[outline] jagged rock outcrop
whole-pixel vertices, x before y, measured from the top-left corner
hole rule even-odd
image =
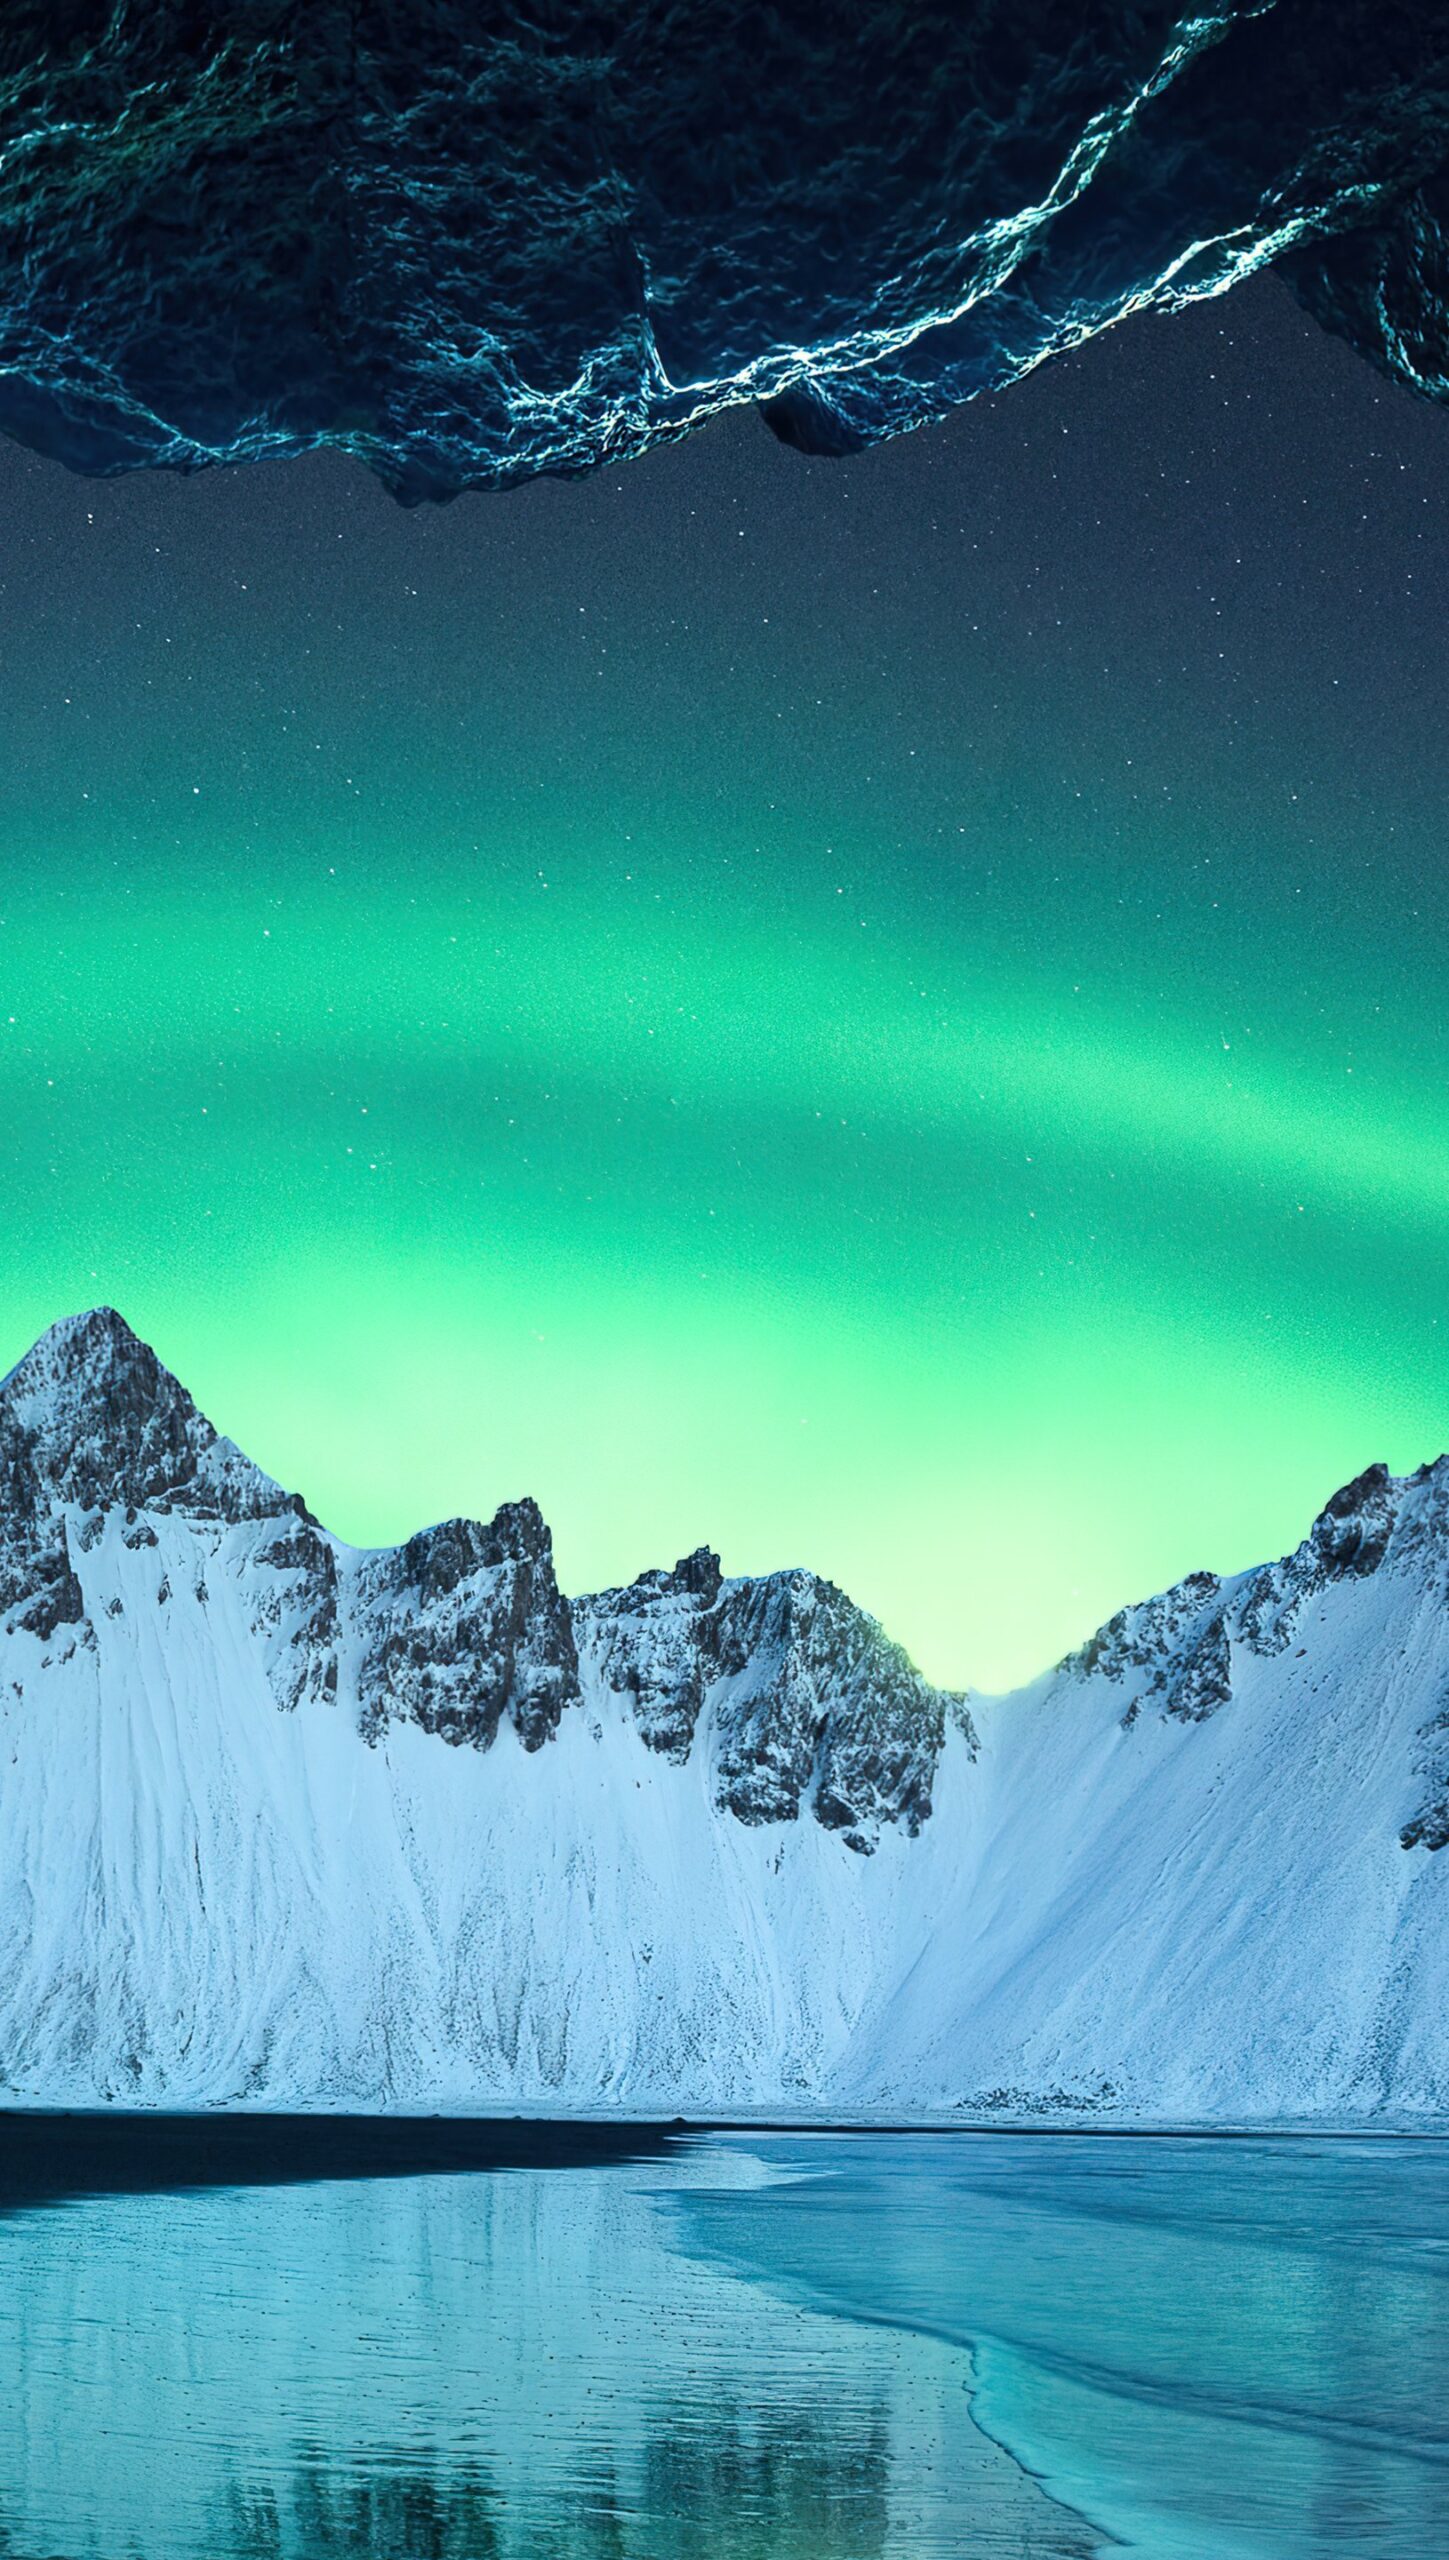
[[[860,1852],[874,1847],[882,1823],[898,1823],[913,1837],[931,1811],[933,1775],[943,1746],[947,1710],[954,1711],[968,1740],[972,1732],[964,1701],[930,1690],[903,1653],[835,1587],[810,1574],[792,1573],[732,1587],[715,1609],[708,1639],[729,1699],[719,1732],[719,1801],[742,1820],[764,1822],[794,1818],[806,1800],[818,1820]]]
[[[1154,1700],[1164,1715],[1195,1722],[1215,1712],[1231,1695],[1231,1638],[1227,1613],[1218,1605],[1223,1587],[1216,1575],[1199,1571],[1156,1598],[1121,1611],[1061,1666],[1065,1671],[1100,1672],[1116,1682],[1141,1674],[1124,1720],[1135,1722],[1147,1697]]]
[[[251,1573],[247,1576],[248,1598],[258,1636],[266,1643],[271,1684],[282,1706],[295,1709],[305,1698],[332,1699],[337,1694],[340,1626],[339,1575],[334,1544],[315,1522],[299,1511],[253,1552]]]
[[[46,1504],[81,1515],[117,1508],[182,1511],[204,1518],[231,1521],[271,1516],[298,1505],[201,1415],[189,1394],[114,1310],[102,1307],[55,1325],[10,1374],[0,1391],[0,1426],[23,1443]]]
[[[711,1549],[700,1548],[668,1570],[648,1571],[626,1588],[604,1591],[580,1605],[581,1634],[609,1688],[628,1698],[646,1744],[677,1763],[689,1758],[713,1660],[703,1629],[719,1599],[723,1581],[720,1559]]]
[[[931,1811],[931,1787],[949,1713],[972,1735],[966,1701],[934,1691],[874,1621],[825,1580],[803,1571],[725,1583],[713,1551],[700,1549],[673,1568],[578,1604],[577,1615],[604,1680],[631,1700],[646,1742],[675,1760],[687,1759],[708,1700],[716,1803],[747,1824],[793,1821],[804,1804],[854,1850],[869,1855],[887,1822],[914,1836]]]
[[[1264,1568],[1244,1596],[1241,1609],[1242,1639],[1257,1652],[1278,1653],[1290,1645],[1304,1606],[1337,1580],[1370,1576],[1384,1562],[1393,1541],[1406,1495],[1430,1483],[1432,1469],[1402,1483],[1391,1478],[1385,1465],[1379,1461],[1332,1496],[1298,1550],[1282,1563]],[[1425,1506],[1417,1500],[1410,1505],[1422,1532]]]
[[[375,1741],[391,1716],[403,1716],[450,1741],[487,1749],[508,1714],[527,1750],[537,1749],[555,1734],[563,1711],[579,1702],[578,1664],[570,1610],[554,1579],[550,1534],[535,1504],[525,1501],[504,1506],[489,1525],[459,1519],[422,1531],[401,1548],[364,1561],[358,1578],[358,1619],[366,1649],[358,1678],[362,1731]]]
[[[130,1554],[158,1547],[157,1519],[179,1515],[195,1529],[193,1589],[205,1586],[205,1558],[243,1524],[287,1520],[292,1536],[272,1540],[259,1561],[293,1560],[285,1580],[259,1576],[251,1598],[258,1639],[282,1630],[275,1652],[275,1684],[284,1704],[335,1690],[336,1596],[327,1604],[332,1551],[298,1497],[288,1495],[207,1422],[183,1387],[115,1311],[103,1307],[53,1327],[0,1386],[0,1609],[5,1625],[40,1636],[96,1641],[76,1561],[89,1557],[110,1532]],[[123,1614],[124,1602],[113,1593],[106,1604],[110,1616]],[[162,1605],[172,1596],[164,1577],[156,1586]]]
[[[1400,1832],[1401,1844],[1407,1851],[1421,1847],[1433,1853],[1449,1847],[1449,1707],[1434,1715],[1422,1729],[1419,1739],[1421,1747],[1415,1755],[1415,1771],[1422,1783],[1422,1798],[1417,1808]]]
[[[1133,1721],[1150,1701],[1162,1714],[1193,1722],[1216,1712],[1232,1697],[1234,1652],[1264,1658],[1288,1652],[1312,1603],[1339,1583],[1427,1570],[1449,1601],[1449,1459],[1441,1459],[1397,1480],[1380,1461],[1334,1493],[1293,1555],[1227,1582],[1208,1572],[1194,1573],[1165,1593],[1120,1611],[1060,1667],[1065,1673],[1099,1673],[1134,1690],[1126,1715]]]
[[[1007,383],[1134,309],[1174,309],[1279,262],[1311,311],[1401,379],[1440,394],[1449,380],[1449,37],[1442,11],[1363,0],[1226,0],[1206,11],[1101,0],[1067,11],[1050,0],[896,0],[844,13],[799,0],[761,12],[709,0],[468,10],[456,0],[226,8],[163,0],[58,9],[26,4],[0,19],[0,430],[85,471],[202,466],[334,446],[362,458],[409,500],[613,462],[752,400],[781,439],[813,453],[849,452]]]

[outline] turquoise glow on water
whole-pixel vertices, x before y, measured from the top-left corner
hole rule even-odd
[[[797,2173],[750,2207],[724,2193],[691,2198],[685,2220],[693,2245],[797,2299],[958,2347],[974,2364],[973,2418],[1063,2501],[1129,2548],[1173,2560],[1418,2560],[1449,2547],[1449,2147],[1441,2141],[913,2136],[900,2139],[819,2137],[770,2147],[772,2167]]]
[[[282,2130],[258,2181],[216,2184],[215,2128],[199,2124],[167,2165],[168,2188],[126,2173],[93,2172],[16,2188],[0,2140],[0,2550],[11,2560],[313,2560],[333,2553],[388,2560],[919,2560],[1080,2560],[1115,2543],[1169,2560],[1420,2560],[1449,2543],[1449,2145],[871,2135],[656,2138],[627,2154],[474,2171],[398,2159],[391,2175],[329,2174],[324,2145],[289,2168]]]

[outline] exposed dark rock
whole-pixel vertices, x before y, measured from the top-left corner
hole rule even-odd
[[[394,1717],[405,1717],[449,1741],[489,1747],[507,1713],[528,1750],[536,1749],[556,1732],[561,1715],[579,1696],[577,1655],[569,1609],[555,1581],[550,1535],[534,1502],[505,1505],[490,1524],[455,1519],[418,1534],[405,1547],[368,1561],[358,1594],[366,1652],[359,1681],[363,1731],[375,1740]]]
[[[338,1683],[339,1583],[334,1545],[306,1514],[298,1517],[298,1525],[262,1545],[254,1560],[269,1578],[252,1602],[259,1621],[283,1634],[286,1640],[270,1648],[268,1670],[279,1704],[291,1711],[306,1698],[334,1698]]]
[[[47,1642],[61,1625],[78,1625],[86,1618],[82,1588],[71,1566],[64,1524],[55,1522],[50,1543],[27,1557],[23,1571],[15,1577],[22,1587],[0,1586],[0,1610],[6,1611],[6,1622]]]
[[[1421,1732],[1417,1771],[1423,1792],[1420,1807],[1399,1833],[1404,1849],[1422,1847],[1433,1853],[1449,1846],[1449,1709],[1434,1716]]]
[[[531,1500],[505,1505],[490,1522],[449,1519],[377,1555],[348,1551],[213,1429],[152,1353],[106,1311],[55,1328],[0,1386],[0,1624],[48,1646],[69,1628],[61,1662],[129,1635],[140,1600],[169,1601],[173,1575],[202,1610],[217,1571],[228,1576],[228,1609],[242,1603],[278,1704],[346,1702],[371,1740],[402,1719],[453,1742],[487,1749],[507,1718],[530,1751],[546,1742],[583,1691],[580,1668],[627,1700],[646,1744],[676,1761],[701,1752],[717,1804],[747,1825],[792,1822],[806,1813],[863,1855],[892,1827],[911,1837],[929,1817],[948,1721],[977,1748],[966,1700],[933,1690],[874,1622],[833,1585],[805,1571],[728,1581],[706,1547],[623,1588],[568,1603],[556,1585],[549,1529]],[[1433,1608],[1449,1599],[1449,1458],[1398,1481],[1376,1464],[1332,1496],[1293,1556],[1229,1583],[1202,1572],[1109,1621],[1064,1668],[1124,1684],[1129,1725],[1148,1707],[1183,1723],[1198,1723],[1231,1701],[1235,1651],[1283,1653],[1308,1600],[1380,1574],[1401,1579]],[[1449,1715],[1424,1726],[1404,1847],[1449,1846]]]
[[[1176,1659],[1164,1683],[1166,1713],[1184,1722],[1202,1721],[1228,1702],[1232,1692],[1231,1648],[1224,1614],[1219,1610],[1199,1629],[1188,1648]]]
[[[1015,378],[1135,308],[1176,308],[1280,258],[1309,309],[1398,378],[1437,393],[1449,382],[1445,12],[1373,0],[1226,0],[1210,11],[1112,0],[880,0],[846,12],[796,0],[761,11],[718,0],[466,8],[457,0],[353,0],[345,7],[195,0],[9,0],[0,34],[0,430],[88,472],[243,460],[333,446],[362,458],[408,500],[597,466],[680,434],[725,406],[757,400],[776,435],[812,454],[851,452]]]
[[[874,1847],[882,1825],[894,1823],[913,1836],[929,1813],[949,1708],[974,1742],[964,1702],[932,1689],[872,1619],[829,1583],[800,1571],[727,1585],[700,1631],[714,1670],[728,1685],[715,1708],[716,1793],[720,1803],[747,1823],[793,1819],[807,1799],[818,1820],[864,1852]]]
[[[1374,1573],[1385,1556],[1397,1516],[1399,1489],[1383,1462],[1376,1462],[1331,1497],[1310,1532],[1309,1544],[1320,1561],[1326,1578]]]
[[[1179,1649],[1185,1630],[1195,1630],[1222,1588],[1218,1576],[1201,1571],[1191,1574],[1162,1594],[1120,1610],[1083,1644],[1058,1667],[1087,1674],[1097,1672],[1118,1681],[1134,1670],[1154,1671],[1161,1667],[1163,1655]]]
[[[663,1588],[688,1594],[710,1607],[719,1596],[723,1580],[720,1557],[712,1549],[702,1546],[677,1562],[671,1573],[663,1578]]]
[[[707,1672],[701,1618],[717,1599],[721,1588],[720,1560],[713,1551],[702,1547],[667,1571],[653,1569],[625,1588],[606,1591],[574,1605],[580,1639],[589,1643],[606,1683],[631,1699],[642,1736],[650,1748],[679,1763],[689,1757],[702,1705]]]
[[[285,1496],[202,1417],[183,1388],[113,1310],[99,1309],[54,1327],[0,1384],[0,1605],[13,1623],[47,1640],[61,1624],[85,1622],[84,1595],[72,1561],[71,1540],[82,1557],[99,1544],[109,1515],[120,1512],[122,1543],[132,1551],[157,1546],[154,1518],[170,1510],[217,1521],[259,1516],[285,1507]]]
[[[1130,1727],[1149,1703],[1180,1721],[1202,1721],[1231,1697],[1231,1652],[1227,1615],[1222,1605],[1224,1586],[1214,1574],[1198,1571],[1155,1598],[1119,1612],[1060,1667],[1131,1684],[1136,1690],[1123,1719]]]
[[[1232,1644],[1262,1657],[1282,1654],[1293,1641],[1306,1605],[1337,1583],[1397,1569],[1431,1543],[1442,1552],[1449,1597],[1449,1464],[1442,1460],[1401,1482],[1377,1462],[1331,1496],[1296,1552],[1230,1585],[1207,1573],[1195,1574],[1152,1600],[1119,1612],[1062,1666],[1121,1680],[1143,1675],[1125,1720],[1133,1722],[1150,1699],[1178,1719],[1197,1721],[1224,1705],[1232,1694]]]
[[[239,1588],[273,1693],[283,1709],[338,1698],[343,1647],[357,1664],[357,1715],[370,1740],[401,1719],[455,1743],[489,1748],[506,1717],[530,1750],[547,1741],[581,1692],[573,1610],[557,1588],[549,1530],[532,1500],[506,1504],[490,1522],[454,1518],[420,1532],[398,1549],[348,1560],[296,1495],[287,1495],[216,1434],[177,1382],[114,1313],[104,1310],[53,1329],[0,1388],[0,1595],[7,1621],[45,1637],[85,1616],[82,1586],[70,1562],[66,1516],[78,1517],[81,1549],[96,1552],[114,1515],[125,1551],[155,1550],[167,1518],[199,1544],[188,1578],[195,1602],[206,1607],[207,1565],[222,1564]],[[808,1573],[726,1584],[715,1552],[701,1547],[665,1571],[574,1605],[596,1671],[629,1700],[649,1746],[682,1761],[697,1744],[706,1704],[718,1800],[748,1822],[793,1818],[805,1806],[864,1852],[889,1822],[912,1834],[926,1817],[949,1709],[971,1730],[963,1704],[933,1691],[866,1615]],[[100,1605],[114,1618],[125,1605],[113,1589]]]
[[[1444,1797],[1412,1819],[1402,1830],[1400,1836],[1402,1846],[1406,1849],[1422,1846],[1433,1853],[1449,1845],[1449,1792]]]
[[[1407,1485],[1392,1478],[1380,1461],[1335,1493],[1316,1519],[1306,1539],[1290,1558],[1264,1568],[1253,1580],[1238,1608],[1238,1633],[1252,1651],[1266,1656],[1282,1652],[1292,1641],[1305,1605],[1337,1581],[1367,1577],[1391,1560],[1401,1506],[1410,1487],[1424,1485],[1431,1471],[1423,1471]]]
[[[740,1820],[759,1824],[794,1820],[805,1806],[862,1853],[871,1852],[885,1823],[914,1834],[931,1811],[931,1792],[949,1709],[972,1734],[964,1703],[933,1690],[872,1620],[833,1586],[804,1571],[725,1582],[714,1551],[702,1548],[672,1568],[573,1604],[581,1640],[610,1686],[629,1699],[646,1743],[678,1762],[690,1756],[706,1710],[717,1801]]]
[[[1136,1689],[1122,1720],[1130,1727],[1150,1703],[1161,1713],[1184,1722],[1200,1722],[1230,1700],[1232,1687],[1229,1611],[1223,1606],[1224,1584],[1212,1573],[1196,1572],[1155,1598],[1119,1612],[1060,1667],[1085,1674],[1097,1673]]]
[[[0,1389],[0,1622],[48,1641],[61,1624],[79,1624],[85,1617],[84,1596],[72,1563],[66,1522],[52,1512],[36,1472],[32,1447],[5,1408],[3,1393]]]
[[[115,1311],[103,1307],[54,1326],[0,1385],[0,1426],[17,1430],[28,1444],[32,1469],[47,1499],[87,1511],[122,1510],[133,1526],[138,1512],[179,1510],[220,1519],[265,1516],[288,1508],[288,1497],[200,1414],[188,1393]]]
[[[303,1529],[274,1540],[259,1549],[256,1558],[258,1564],[283,1571],[324,1572],[331,1561],[331,1549],[324,1537],[310,1529]]]

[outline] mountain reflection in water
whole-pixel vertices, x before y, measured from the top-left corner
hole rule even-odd
[[[494,2513],[497,2494],[485,2477],[402,2468],[369,2477],[344,2478],[332,2471],[321,2453],[300,2460],[289,2484],[236,2491],[221,2531],[222,2547],[242,2560],[278,2560],[300,2547],[322,2560],[353,2560],[356,2554],[370,2560],[489,2560],[500,2548]]]
[[[882,2560],[888,2548],[890,2450],[884,2409],[872,2441],[840,2444],[824,2412],[760,2412],[728,2401],[718,2404],[706,2433],[689,2407],[660,2408],[643,2446],[641,2506],[607,2464],[558,2491],[553,2514],[530,2525],[529,2550],[541,2560],[620,2560],[625,2553],[647,2555],[647,2560],[710,2560],[722,2551],[735,2560]],[[502,2491],[487,2466],[389,2469],[343,2477],[319,2451],[300,2460],[289,2481],[234,2495],[220,2529],[219,2545],[238,2560],[290,2560],[303,2551],[316,2560],[496,2560],[514,2547]]]
[[[761,2144],[545,2127],[283,2125],[253,2121],[0,2124],[0,2554],[7,2560],[482,2560],[955,2560],[1085,2560],[1092,2538],[971,2423],[969,2355],[781,2298],[678,2247],[664,2207],[701,2189],[765,2201],[774,2179]]]

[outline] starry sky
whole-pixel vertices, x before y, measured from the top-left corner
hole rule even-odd
[[[1202,1564],[1230,1571],[1294,1544],[1329,1490],[1378,1455],[1405,1469],[1449,1443],[1449,685],[1449,422],[1319,334],[1271,279],[1173,320],[1138,320],[946,424],[846,463],[804,462],[744,415],[616,473],[408,514],[338,459],[97,485],[0,448],[0,1360],[77,1306],[116,1303],[230,1433],[346,1537],[370,1545],[531,1490],[551,1518],[565,1588],[596,1587],[710,1541],[733,1572],[807,1562],[845,1585],[940,1679],[993,1688],[1030,1675],[1119,1606]]]

